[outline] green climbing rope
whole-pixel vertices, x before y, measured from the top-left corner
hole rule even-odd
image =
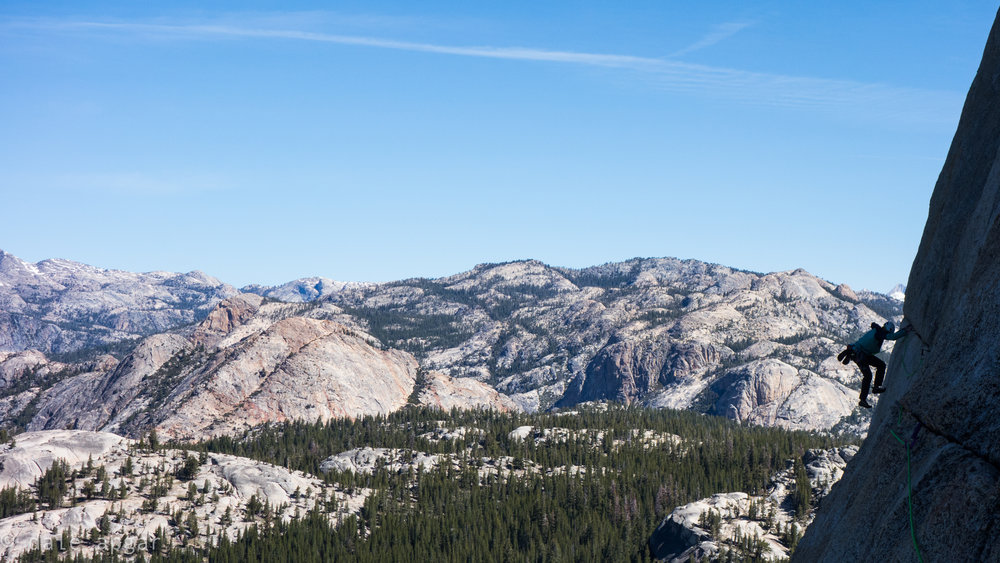
[[[910,449],[909,445],[903,440],[890,428],[890,432],[896,440],[900,442],[906,449],[907,457],[907,477],[908,497],[909,519],[910,528],[913,545],[920,563],[923,563],[921,552],[916,538],[912,502],[912,487],[911,476]],[[902,410],[900,408],[900,416]]]
[[[893,437],[902,445],[906,448],[907,462],[907,478],[908,500],[909,522],[912,542],[919,562],[923,563],[922,555],[917,540],[915,529],[912,501],[912,488],[911,469],[910,448],[909,444],[898,436],[895,431],[890,428],[889,430]],[[905,352],[911,339],[908,333],[903,339],[900,347],[899,354],[901,357],[900,365],[908,380],[922,368],[924,357],[923,351],[921,351],[919,362],[915,369],[911,370],[907,369]],[[897,428],[902,422],[903,408],[899,408],[897,419]],[[923,342],[923,339],[914,331],[913,333]]]

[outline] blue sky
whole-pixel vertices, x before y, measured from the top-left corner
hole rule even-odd
[[[693,258],[758,271],[804,268],[831,281],[884,291],[906,279],[926,219],[927,205],[998,7],[996,0],[955,2],[752,2],[403,2],[267,3],[5,2],[0,8],[0,144],[0,248],[31,261],[57,257],[131,271],[199,269],[237,286],[252,283],[275,284],[305,276],[372,281],[453,274],[480,263],[535,258],[554,265],[580,267],[642,256]]]

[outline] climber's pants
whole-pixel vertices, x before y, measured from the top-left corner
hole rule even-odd
[[[876,356],[867,354],[862,352],[856,352],[854,360],[860,369],[863,375],[860,397],[861,400],[865,400],[868,396],[872,380],[872,376],[871,367],[875,367],[876,370],[874,383],[876,387],[881,387],[885,376],[886,368],[886,363]]]

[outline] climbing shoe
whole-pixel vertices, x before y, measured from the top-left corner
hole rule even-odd
[[[879,394],[885,392],[887,389],[884,387],[878,386],[874,386],[876,387],[873,387],[871,392],[874,394]]]
[[[865,399],[861,399],[859,402],[859,406],[866,408],[872,408],[872,405],[868,403]]]

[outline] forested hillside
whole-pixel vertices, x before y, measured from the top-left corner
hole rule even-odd
[[[194,450],[241,455],[317,475],[349,492],[355,488],[374,488],[358,516],[350,516],[333,532],[324,514],[334,508],[318,501],[309,511],[287,522],[272,520],[253,527],[239,537],[209,545],[192,542],[188,548],[144,554],[154,561],[196,561],[207,555],[211,561],[289,560],[304,561],[645,560],[650,557],[647,542],[660,520],[675,507],[722,491],[760,492],[772,474],[811,448],[828,448],[845,442],[830,436],[771,428],[739,425],[728,420],[686,412],[613,406],[565,413],[524,414],[483,411],[443,411],[411,407],[389,415],[318,423],[289,423],[260,427],[239,438],[218,438],[195,445]],[[370,463],[347,470],[330,469],[330,456],[357,450],[382,453]],[[22,561],[57,560],[59,551],[26,553]]]

